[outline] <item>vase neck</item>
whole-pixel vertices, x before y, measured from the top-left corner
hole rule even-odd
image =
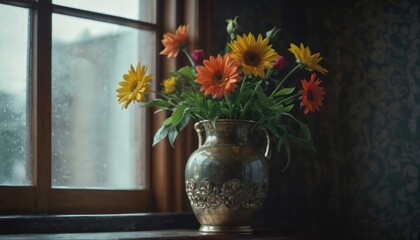
[[[251,144],[251,133],[255,124],[254,122],[248,121],[240,121],[236,120],[232,121],[226,120],[220,120],[222,121],[217,121],[215,126],[212,125],[210,121],[203,122],[202,125],[206,133],[206,137],[205,144],[211,144],[216,142],[220,144]]]

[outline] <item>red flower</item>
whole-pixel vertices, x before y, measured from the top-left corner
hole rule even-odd
[[[317,79],[315,81],[316,75],[317,74],[313,73],[312,72],[309,82],[305,79],[301,81],[303,90],[301,91],[302,95],[300,98],[302,102],[301,101],[301,106],[304,107],[304,113],[306,114],[309,112],[313,112],[317,109],[319,112],[319,107],[322,106],[322,102],[324,98],[323,96],[325,93],[324,88],[319,86],[322,82],[321,80]]]
[[[203,65],[202,64],[205,58],[205,54],[206,55],[204,50],[202,49],[196,49],[198,50],[194,50],[191,55],[192,58],[195,63],[195,64],[199,65]]]
[[[286,59],[282,56],[281,56],[279,57],[275,60],[275,61],[273,65],[273,69],[280,71],[281,71],[286,67],[287,63]]]

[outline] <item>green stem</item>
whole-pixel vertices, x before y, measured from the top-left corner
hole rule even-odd
[[[267,79],[271,77],[273,72],[273,71],[272,67],[271,69],[268,69],[265,75],[264,79]]]
[[[273,96],[279,89],[287,78],[299,68],[301,67],[301,64],[300,63],[296,65],[282,80],[277,86],[275,90],[271,93],[269,97]]]
[[[171,99],[169,97],[159,92],[152,90],[150,91],[158,95],[167,99],[167,100]]]
[[[244,75],[241,85],[239,94],[241,95],[242,91],[244,87],[244,84],[246,80],[247,76],[245,75]]]
[[[166,99],[167,102],[174,107],[178,106],[177,105],[177,103],[172,101],[175,99],[171,98],[170,98],[165,95],[160,93],[153,90],[150,91],[158,95],[159,96],[160,96]]]
[[[182,47],[181,50],[185,55],[188,59],[191,64],[192,70],[194,75],[195,71],[195,67],[196,67],[195,63],[186,47]],[[197,94],[200,94],[196,91],[198,90],[195,88],[194,80],[193,79],[189,79],[190,85],[192,89],[194,94],[195,94],[195,98],[197,99]]]
[[[192,58],[186,47],[182,47],[181,50],[185,55],[188,59],[191,64],[192,68],[195,69],[195,63]]]
[[[282,104],[282,103],[295,98],[301,95],[302,94],[298,93],[296,94],[283,99],[275,104],[273,107],[280,105],[278,104]]]
[[[254,91],[252,95],[248,100],[245,106],[242,110],[240,117],[241,120],[243,116],[246,111],[247,108],[249,104],[253,98],[258,87],[260,86],[261,82],[262,81],[258,81],[256,85],[255,86]]]
[[[186,47],[181,47],[181,50],[185,55],[188,59],[191,64],[192,70],[194,74],[195,72],[195,67],[196,67],[195,63]],[[195,88],[194,80],[193,79],[189,79],[190,85],[195,95],[195,96],[197,100],[197,94],[200,94],[196,91],[198,90]]]
[[[233,111],[231,102],[228,96],[226,95],[224,96],[227,104],[229,108],[230,112],[229,118],[232,118],[232,113]]]

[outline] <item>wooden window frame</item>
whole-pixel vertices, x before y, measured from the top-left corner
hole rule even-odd
[[[28,0],[0,0],[1,3],[33,9],[30,19],[32,25],[31,44],[32,50],[30,71],[32,76],[31,85],[32,90],[30,95],[31,113],[28,117],[31,128],[29,144],[32,150],[33,170],[33,186],[0,186],[0,214],[67,214],[116,213],[145,212],[171,212],[190,211],[184,189],[184,169],[187,158],[196,146],[195,134],[191,125],[180,135],[173,149],[165,140],[153,147],[148,143],[147,156],[150,168],[149,189],[143,190],[104,190],[70,189],[56,189],[51,186],[51,67],[51,55],[52,41],[51,37],[52,13],[56,13],[102,21],[110,23],[121,23],[136,28],[157,31],[157,52],[161,47],[160,38],[163,32],[173,32],[179,24],[190,24],[190,46],[191,50],[199,46],[209,51],[209,44],[206,40],[210,30],[209,22],[209,11],[210,1],[182,0],[157,0],[157,20],[156,24],[143,23],[139,21],[129,20],[118,17],[111,17],[104,14],[96,13],[59,6],[52,4],[52,0],[38,0],[37,2]],[[179,58],[175,60],[168,60],[161,55],[157,60],[156,79],[160,80],[165,78],[167,73],[174,70],[186,62]],[[163,114],[153,115],[153,109],[148,109],[146,116],[147,141],[149,142],[167,115]],[[154,88],[159,89],[161,82],[156,81]]]

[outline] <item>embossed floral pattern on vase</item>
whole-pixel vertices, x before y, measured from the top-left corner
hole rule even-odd
[[[257,208],[261,206],[265,198],[268,185],[268,179],[262,187],[255,183],[244,184],[238,179],[233,179],[221,185],[223,186],[214,186],[213,182],[208,178],[204,178],[201,182],[197,183],[194,179],[186,180],[186,192],[192,206],[196,208],[217,208],[222,204],[228,208]]]

